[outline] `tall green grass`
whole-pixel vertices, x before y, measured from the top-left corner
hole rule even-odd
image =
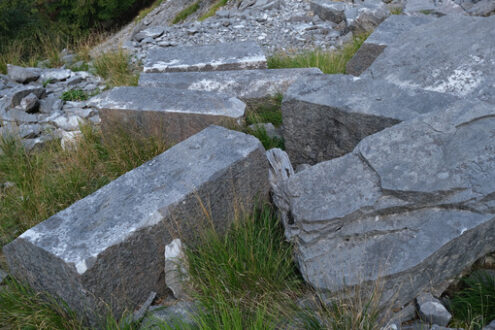
[[[344,45],[342,48],[335,51],[313,50],[300,53],[292,54],[285,52],[279,52],[268,58],[267,64],[269,69],[290,68],[308,68],[310,67],[319,68],[323,73],[330,74],[346,73],[346,64],[354,55],[364,42],[369,35],[370,34],[358,35],[349,43]]]
[[[302,282],[296,271],[292,256],[292,248],[284,239],[283,229],[272,207],[266,205],[252,216],[241,216],[233,222],[232,227],[223,235],[218,234],[213,228],[202,233],[197,245],[190,247],[186,252],[191,280],[194,290],[193,295],[200,303],[202,312],[195,318],[201,329],[270,329],[282,318],[292,298],[300,291]]]
[[[13,187],[0,189],[0,246],[4,245],[26,230],[59,211],[69,206],[76,201],[90,194],[119,176],[161,153],[167,148],[166,144],[158,139],[146,137],[117,128],[114,133],[103,137],[100,131],[90,126],[82,126],[83,135],[76,147],[69,150],[63,150],[58,142],[53,142],[39,152],[27,152],[18,139],[11,137],[0,137],[0,182],[13,182]]]
[[[449,307],[453,315],[453,320],[450,326],[457,327],[462,327],[466,329],[480,329],[495,319],[495,273],[482,270],[478,270],[469,276],[462,279],[461,284],[461,290],[454,294],[450,300]]]

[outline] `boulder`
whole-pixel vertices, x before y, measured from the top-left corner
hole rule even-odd
[[[262,49],[254,42],[234,42],[200,46],[191,46],[163,48],[159,47],[150,49],[144,60],[143,72],[170,72],[203,71],[235,70],[250,69],[261,69],[266,68],[266,59]]]
[[[40,76],[40,69],[36,68],[26,68],[18,66],[8,64],[7,67],[7,74],[9,78],[19,83],[27,83],[32,81],[36,81]]]
[[[162,138],[171,143],[179,142],[191,136],[212,124],[229,124],[238,122],[243,118],[246,105],[236,98],[227,95],[201,91],[195,91],[166,88],[136,87],[117,87],[106,93],[100,95],[93,99],[92,103],[99,111],[104,131],[111,131],[117,125],[129,126],[133,130]]]
[[[38,98],[42,98],[45,94],[45,89],[41,87],[29,86],[18,86],[20,87],[13,88],[8,90],[8,94],[6,96],[6,100],[5,104],[9,107],[15,107],[20,105],[22,99],[30,94],[34,94]]]
[[[364,42],[356,53],[346,65],[346,73],[351,75],[358,76],[367,69],[382,52],[389,45],[399,38],[401,34],[417,26],[431,22],[436,18],[433,16],[417,16],[391,15],[373,31],[373,32]]]
[[[402,88],[385,81],[360,78],[344,75],[322,75],[306,79],[300,79],[290,87],[284,96],[282,105],[283,125],[283,134],[286,150],[295,165],[306,163],[311,164],[338,157],[352,151],[362,139],[383,129],[422,114],[443,108],[457,101],[457,97],[446,94],[414,89]]]
[[[164,269],[164,258],[165,246],[178,236],[187,244],[193,244],[203,227],[214,225],[219,232],[223,232],[239,210],[252,210],[256,201],[266,199],[268,192],[268,167],[264,148],[255,137],[216,126],[211,126],[137,168],[125,174],[99,190],[30,229],[2,249],[12,275],[20,280],[29,283],[34,289],[48,292],[63,299],[69,307],[94,322],[106,303],[117,317],[125,310],[134,310],[144,302],[152,291],[164,296],[166,288]]]
[[[431,23],[422,25],[412,29],[406,34],[402,34],[400,39],[388,46],[369,68],[363,73],[361,77],[371,77],[375,79],[383,79],[403,87],[412,87],[451,94],[465,98],[476,99],[495,104],[495,51],[495,16],[485,18],[456,15],[449,15],[438,19]]]
[[[282,202],[276,204],[281,211],[287,238],[295,243],[296,259],[302,275],[307,282],[326,297],[358,287],[361,292],[379,288],[380,307],[397,309],[411,302],[422,292],[429,291],[438,297],[457,276],[481,257],[495,250],[495,138],[495,107],[482,102],[475,103],[460,101],[447,109],[424,115],[388,128],[361,141],[352,153],[336,159],[320,163],[293,175],[287,179],[277,193]]]
[[[284,69],[262,70],[241,70],[198,72],[147,73],[140,74],[139,86],[148,87],[162,87],[193,90],[225,93],[244,100],[252,100],[261,99],[272,96],[278,93],[284,93],[293,82],[302,77],[322,75],[322,72],[316,68],[310,68],[308,69]]]

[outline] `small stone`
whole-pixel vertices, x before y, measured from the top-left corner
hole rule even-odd
[[[30,94],[26,96],[21,100],[20,105],[22,109],[28,113],[34,113],[38,111],[39,109],[39,105],[40,105],[38,97],[33,93],[30,93]]]
[[[420,296],[416,298],[417,303],[418,307],[418,312],[421,319],[426,322],[433,324],[442,326],[446,326],[449,322],[451,320],[452,316],[445,307],[438,299],[434,298],[431,294],[427,293]]]
[[[74,131],[68,132],[62,131],[61,136],[61,146],[63,150],[70,150],[74,149],[77,145],[77,143],[82,136],[82,132],[80,131]]]
[[[80,122],[84,122],[82,118],[76,115],[61,115],[52,121],[56,126],[66,131],[75,131],[79,129]]]
[[[187,268],[186,263],[186,258],[183,250],[182,243],[180,239],[174,239],[171,243],[165,246],[165,281],[168,287],[174,294],[175,298],[179,299],[188,298],[184,285],[188,280]]]

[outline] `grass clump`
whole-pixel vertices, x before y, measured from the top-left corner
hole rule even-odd
[[[282,123],[282,116],[281,107],[283,95],[279,93],[272,98],[261,104],[252,106],[248,109],[246,117],[246,124],[249,125],[259,123],[272,123],[275,127],[279,127]]]
[[[219,0],[215,2],[206,13],[199,18],[199,21],[202,21],[210,17],[215,15],[216,11],[227,4],[229,0]]]
[[[285,151],[285,147],[284,140],[281,138],[275,136],[273,137],[269,136],[264,126],[258,125],[254,129],[250,128],[246,128],[246,133],[247,133],[254,136],[260,140],[266,150],[268,150],[274,148],[279,148]]]
[[[330,74],[346,73],[346,64],[351,59],[361,46],[369,35],[368,33],[354,37],[352,42],[345,44],[341,49],[334,51],[312,50],[296,54],[278,53],[268,58],[267,61],[268,68],[272,69],[287,68],[307,68],[312,67],[319,68],[323,73]]]
[[[182,22],[189,16],[196,12],[199,9],[200,5],[200,0],[198,0],[178,13],[174,18],[172,22],[172,24],[176,24]]]
[[[484,270],[478,270],[471,275],[461,280],[462,287],[450,300],[449,307],[453,315],[453,320],[450,326],[457,327],[462,327],[466,329],[480,329],[495,319],[495,274]]]
[[[290,245],[284,241],[283,229],[272,206],[265,206],[252,216],[240,217],[234,221],[230,229],[223,235],[218,234],[213,228],[202,233],[197,245],[186,250],[191,282],[195,290],[193,296],[201,303],[201,311],[196,319],[201,329],[270,329],[281,315],[291,296],[300,289],[301,280],[297,275]]]
[[[131,63],[131,57],[128,53],[121,49],[117,51],[105,53],[101,55],[94,60],[94,67],[97,74],[106,80],[108,87],[123,86],[137,86],[139,77],[137,67]]]
[[[73,89],[66,91],[62,94],[60,98],[64,101],[84,101],[88,99],[88,96],[83,90],[79,89]]]
[[[39,152],[33,153],[27,152],[18,139],[10,137],[0,137],[0,182],[11,182],[14,186],[10,188],[0,188],[0,245],[6,244],[23,232],[52,215],[95,191],[119,176],[161,153],[167,148],[165,143],[155,138],[146,137],[116,128],[114,133],[103,136],[99,130],[90,126],[81,126],[82,136],[75,147],[68,150],[63,150],[59,143],[55,141]]]
[[[394,8],[390,8],[389,10],[392,15],[401,15],[403,12],[403,8],[399,7],[392,7]]]

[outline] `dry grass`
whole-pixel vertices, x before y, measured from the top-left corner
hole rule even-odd
[[[123,86],[137,86],[139,78],[139,67],[131,62],[131,57],[128,53],[121,49],[120,50],[105,53],[94,59],[93,61],[95,70],[98,75],[105,79],[108,87]]]

